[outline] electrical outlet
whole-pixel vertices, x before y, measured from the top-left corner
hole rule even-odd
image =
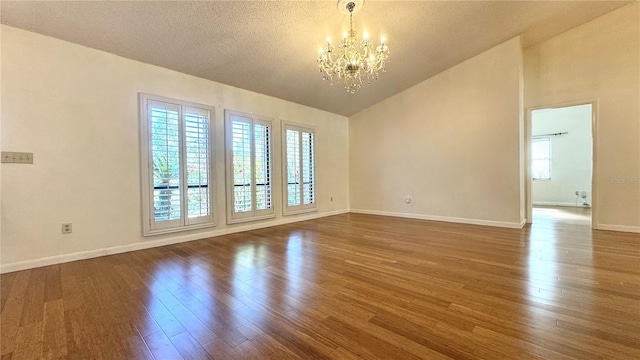
[[[72,233],[72,224],[70,223],[63,223],[62,226],[62,234],[68,234]]]
[[[6,152],[2,151],[0,159],[2,163],[7,163],[28,164],[33,164],[33,153],[23,152]]]

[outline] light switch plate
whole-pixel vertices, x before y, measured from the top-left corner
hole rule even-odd
[[[7,163],[28,164],[33,164],[33,153],[25,152],[6,152],[2,151],[0,159],[2,163]]]

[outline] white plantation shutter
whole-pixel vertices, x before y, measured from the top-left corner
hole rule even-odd
[[[153,179],[152,185],[153,199],[153,212],[154,222],[158,223],[162,222],[166,226],[172,226],[179,225],[181,216],[180,155],[180,133],[179,110],[178,105],[155,101],[148,101],[147,108],[149,119],[149,128],[151,147],[151,160]]]
[[[231,124],[233,177],[233,198],[234,212],[238,213],[243,212],[252,212],[252,187],[251,144],[251,119],[247,119],[235,117]]]
[[[270,151],[271,137],[271,126],[263,123],[256,123],[254,126],[254,139],[255,143],[254,147],[255,173],[256,188],[255,192],[256,196],[256,210],[267,210],[272,208],[271,203],[271,155]]]
[[[203,221],[207,221],[211,214],[211,207],[210,200],[211,196],[209,184],[211,163],[210,165],[209,122],[209,111],[190,107],[186,107],[185,112],[184,131],[186,163],[186,175],[187,193],[186,200],[188,212],[186,223],[191,224]]]
[[[143,235],[152,235],[213,224],[213,215],[211,210],[212,194],[210,183],[211,176],[212,130],[210,125],[214,110],[210,107],[140,93],[141,125],[141,146],[143,186]]]
[[[300,183],[300,132],[296,130],[288,129],[286,131],[286,149],[287,181],[287,187],[288,201],[285,203],[289,206],[293,206],[300,205],[300,193],[301,195]]]
[[[284,193],[284,215],[303,212],[314,211],[316,207],[315,202],[315,167],[314,130],[294,124],[283,122],[283,137],[284,141],[283,148],[283,160],[284,166],[283,173],[286,180],[283,191]]]
[[[302,144],[301,148],[302,156],[302,172],[303,176],[302,180],[303,184],[302,191],[303,204],[313,204],[315,200],[314,197],[314,147],[313,140],[314,134],[309,132],[302,132]]]
[[[227,153],[227,192],[229,201],[227,202],[228,214],[227,222],[232,223],[260,219],[274,216],[271,198],[271,169],[272,165],[271,154],[271,121],[254,115],[225,110],[227,141],[226,145]]]

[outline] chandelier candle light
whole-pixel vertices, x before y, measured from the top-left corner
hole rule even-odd
[[[374,48],[373,43],[364,32],[363,40],[358,43],[356,36],[357,33],[353,30],[353,13],[356,8],[356,2],[359,9],[365,0],[340,0],[338,3],[338,8],[348,11],[350,19],[350,28],[349,33],[345,32],[343,37],[338,46],[340,50],[338,57],[334,60],[335,47],[331,43],[330,38],[328,38],[326,47],[320,50],[320,54],[317,61],[323,80],[327,80],[333,85],[334,81],[342,81],[347,92],[354,93],[360,90],[364,79],[370,84],[371,79],[377,79],[380,72],[386,72],[385,67],[389,57],[389,49],[382,37],[381,44]]]

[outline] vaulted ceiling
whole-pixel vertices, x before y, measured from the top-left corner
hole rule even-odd
[[[349,116],[515,36],[523,34],[523,45],[527,47],[552,37],[631,2],[623,1],[366,1],[363,8],[354,15],[354,29],[360,34],[366,30],[375,40],[384,34],[391,51],[391,61],[386,73],[356,94],[347,94],[340,85],[331,86],[321,79],[316,62],[318,51],[328,36],[337,40],[348,27],[348,16],[339,13],[335,1],[124,1],[4,1],[0,2],[0,19],[3,24],[47,35],[129,58],[335,113]]]

